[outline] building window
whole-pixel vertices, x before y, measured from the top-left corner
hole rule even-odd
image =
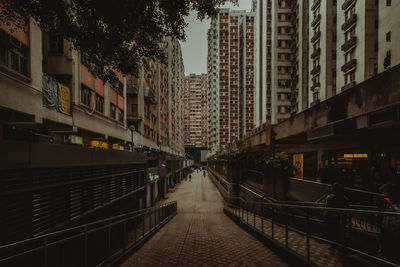
[[[123,123],[124,117],[124,111],[118,108],[118,118],[117,118],[119,122]]]
[[[349,52],[345,54],[345,63],[347,63],[353,59],[355,58],[355,48],[349,51]]]
[[[356,28],[355,26],[353,27],[348,31],[345,33],[345,40],[348,41],[353,37],[355,36],[356,32]]]
[[[117,110],[116,106],[110,103],[110,117],[114,119],[116,118],[116,108]]]
[[[138,111],[138,107],[137,104],[132,104],[131,107],[131,112],[137,112]]]
[[[351,18],[352,15],[355,14],[355,5],[354,5],[346,11],[345,16],[345,21],[346,21]]]
[[[386,56],[384,60],[384,67],[385,69],[389,67],[390,67],[391,63],[391,52],[389,49],[386,54]]]
[[[91,90],[87,87],[83,85],[81,85],[81,103],[86,106],[90,107],[91,105]]]
[[[391,6],[391,0],[386,0],[386,6]]]
[[[104,98],[101,96],[96,94],[96,102],[95,109],[97,112],[104,113]]]
[[[53,32],[51,32],[50,35],[50,52],[54,54],[63,54],[64,52],[64,40],[60,34],[57,34]]]
[[[0,64],[5,66],[25,76],[28,76],[28,61],[29,51],[28,47],[10,35],[0,30]]]
[[[351,71],[349,73],[345,74],[345,85],[346,85],[351,82],[354,81],[355,81],[355,70]]]
[[[391,41],[391,31],[390,31],[386,33],[386,41],[389,42]]]

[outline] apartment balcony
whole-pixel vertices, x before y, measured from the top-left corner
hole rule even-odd
[[[134,121],[134,122],[142,120],[142,116],[140,116],[139,117],[138,112],[130,112],[132,113],[128,113],[127,116],[127,120],[130,121]]]
[[[357,37],[355,36],[352,37],[348,40],[341,46],[341,50],[345,52],[349,50],[351,48],[356,45],[357,41]]]
[[[343,86],[341,89],[343,91],[347,90],[355,86],[356,85],[356,81],[353,81]]]
[[[314,51],[313,52],[311,55],[311,58],[314,59],[320,55],[321,51],[321,49],[319,48]]]
[[[311,23],[311,27],[315,27],[320,21],[321,20],[321,16],[319,13],[313,20]]]
[[[341,68],[341,71],[346,72],[347,72],[352,69],[356,67],[357,63],[357,60],[355,59],[353,59],[343,65]]]
[[[145,99],[151,103],[151,104],[155,104],[156,103],[155,94],[154,96],[154,91],[148,86],[144,86],[144,95]]]
[[[311,71],[311,75],[315,75],[319,73],[321,68],[319,64],[318,66],[314,67]]]
[[[315,100],[312,102],[310,104],[311,107],[316,105],[320,103],[320,100],[318,99],[316,100]]]
[[[317,39],[318,41],[321,35],[321,32],[319,31],[315,33],[314,32],[314,36],[311,38],[311,42],[313,43],[317,41]]]
[[[130,95],[137,95],[138,93],[138,85],[134,84],[127,84],[127,94]]]
[[[314,83],[311,87],[311,91],[314,91],[312,92],[316,91],[317,88],[320,88],[320,83]]]
[[[297,15],[293,14],[291,14],[290,17],[290,19],[289,19],[292,24],[296,24],[295,23],[297,19]]]
[[[319,7],[320,6],[321,0],[314,0],[313,5],[312,3],[311,10],[313,11]]]
[[[350,18],[345,21],[342,25],[342,30],[345,31],[346,31],[352,26],[356,23],[357,19],[357,14],[352,14]]]
[[[345,10],[351,6],[356,0],[346,0],[342,5],[341,7],[343,11],[344,10]]]

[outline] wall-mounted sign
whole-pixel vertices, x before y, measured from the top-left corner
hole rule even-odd
[[[293,172],[296,178],[303,178],[303,154],[293,154],[293,165],[294,169]]]
[[[42,77],[43,93],[43,105],[50,109],[56,109],[60,112],[71,116],[71,92],[70,88],[65,85],[60,83],[55,79],[49,75],[44,72]]]
[[[101,148],[108,149],[108,143],[100,141],[94,140],[93,139],[90,143],[90,147],[96,147]]]
[[[82,145],[83,143],[82,137],[74,135],[67,135],[69,136],[64,136],[64,142],[66,143],[73,144]]]
[[[58,107],[60,112],[65,114],[70,115],[71,113],[71,99],[70,88],[60,83],[58,83],[58,99],[59,105]]]
[[[48,108],[51,109],[57,109],[58,107],[58,82],[54,78],[50,76],[45,73],[44,72],[42,77],[43,93],[43,105]]]

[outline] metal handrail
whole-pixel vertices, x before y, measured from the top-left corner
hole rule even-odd
[[[283,207],[289,207],[298,208],[311,209],[327,211],[349,212],[358,213],[366,213],[374,215],[399,215],[400,217],[400,212],[389,212],[379,211],[363,210],[359,209],[343,208],[320,207],[317,207],[302,205],[289,204],[276,202],[272,203],[272,202],[250,201],[244,200],[243,198],[233,197],[226,197],[225,200],[226,202],[226,199],[239,199],[245,202],[250,203],[260,204],[272,206]]]
[[[352,219],[360,215],[369,216],[376,218],[382,218],[386,215],[393,216],[400,216],[400,213],[354,209],[348,209],[308,206],[254,201],[246,201],[239,197],[226,197],[224,203],[224,208],[233,215],[237,217],[253,229],[265,235],[264,228],[264,222],[268,221],[271,225],[270,238],[276,241],[276,226],[280,226],[285,232],[285,247],[289,250],[289,243],[288,232],[292,231],[306,237],[306,253],[305,260],[311,264],[310,238],[332,245],[335,245],[342,248],[344,251],[354,253],[367,258],[373,261],[386,264],[392,266],[398,266],[398,265],[385,259],[374,256],[369,253],[364,251],[360,248],[356,248],[346,245],[346,235],[350,234],[350,229],[356,229],[352,224]],[[339,241],[332,240],[322,237],[318,229],[314,229],[317,224],[320,224],[324,221],[319,220],[313,216],[312,211],[322,211],[328,214],[336,213],[339,221],[340,234]],[[290,208],[303,209],[306,216],[290,213]],[[301,257],[305,257],[297,251],[291,250]],[[260,223],[256,227],[256,219]],[[301,228],[304,222],[306,227]],[[261,223],[261,230],[258,228]]]
[[[42,266],[48,266],[48,262],[52,260],[57,261],[56,255],[48,253],[49,249],[57,249],[62,251],[62,253],[70,254],[79,264],[77,265],[88,266],[88,261],[92,262],[96,261],[96,265],[100,265],[107,264],[113,261],[121,254],[153,232],[177,213],[177,202],[173,201],[156,207],[148,208],[119,215],[63,230],[0,246],[0,265],[7,263],[13,263],[21,261],[30,262],[34,261]],[[87,252],[91,249],[96,249],[97,247],[102,248],[107,247],[107,254],[100,252],[90,258]],[[84,247],[84,252],[81,256],[75,255],[76,249],[80,245]],[[94,241],[90,242],[89,237],[93,238],[94,235],[96,237]],[[130,223],[134,223],[133,227],[128,227]],[[78,241],[79,245],[70,244]],[[41,257],[35,255],[40,252]],[[96,259],[96,257],[100,255],[101,259]],[[103,237],[104,231],[108,233]],[[97,239],[101,240],[100,245]]]

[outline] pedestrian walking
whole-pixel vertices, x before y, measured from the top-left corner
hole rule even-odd
[[[397,244],[398,240],[400,240],[400,215],[384,215],[382,219],[381,225],[381,229],[379,238],[380,246],[378,253],[378,256],[383,258],[389,261],[394,263],[399,264],[400,262],[398,255],[399,251]],[[396,199],[397,194],[396,193],[395,186],[391,184],[385,184],[381,186],[379,191],[384,195],[384,199],[382,201],[380,206],[381,210],[387,212],[391,212],[400,213],[400,206],[399,199]]]
[[[203,170],[203,175],[205,179],[206,177],[206,170]]]
[[[325,216],[325,220],[328,239],[336,243],[340,243],[344,237],[344,233],[342,230],[344,229],[347,219],[346,214],[339,211],[326,211]],[[326,208],[349,208],[349,202],[348,198],[344,194],[344,188],[342,184],[338,183],[334,183],[332,186],[332,194],[328,195],[326,202]],[[341,247],[333,245],[328,249],[333,253]]]
[[[192,177],[190,173],[189,175],[189,180],[190,182]]]

